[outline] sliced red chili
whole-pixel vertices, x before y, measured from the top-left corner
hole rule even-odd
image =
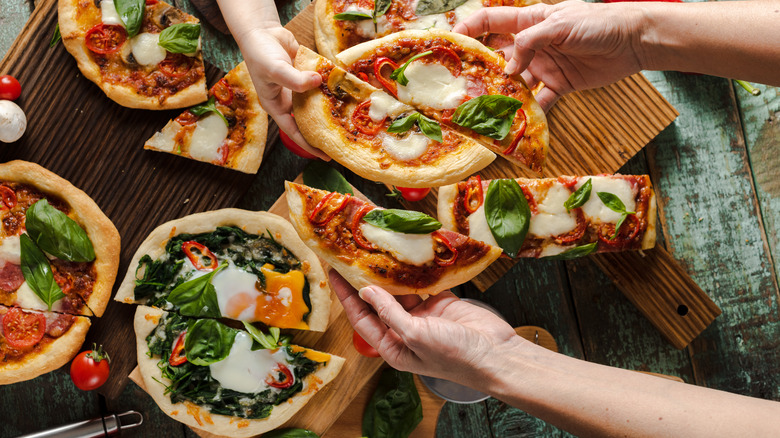
[[[367,100],[359,104],[354,110],[351,118],[354,126],[361,132],[367,135],[376,135],[382,128],[386,118],[379,122],[375,122],[369,115],[369,112],[371,101]]]
[[[17,204],[17,198],[14,190],[9,187],[5,185],[0,185],[0,196],[5,207],[9,209],[13,209]]]
[[[127,34],[124,28],[118,25],[109,25],[101,23],[91,28],[85,35],[85,43],[88,49],[93,52],[99,54],[108,54],[116,52],[127,39]]]
[[[153,5],[158,3],[158,0],[146,0],[146,5]]]
[[[374,62],[374,74],[376,78],[381,84],[385,88],[392,94],[397,97],[397,84],[389,78],[389,74],[385,77],[382,72],[385,66],[389,66],[393,69],[389,70],[390,74],[400,66],[388,57],[378,57]]]
[[[358,77],[364,81],[366,82],[370,82],[370,80],[368,76],[365,72],[358,72]]]
[[[210,271],[216,269],[218,266],[218,262],[217,258],[206,246],[194,241],[187,241],[182,244],[182,250],[196,269],[201,270],[206,270]]]
[[[366,241],[363,235],[360,228],[360,223],[363,217],[369,212],[375,209],[375,207],[370,205],[363,205],[353,217],[351,225],[351,231],[354,239],[357,245],[365,249],[370,250],[374,250],[376,249],[370,242]]]
[[[454,264],[458,256],[458,251],[442,233],[436,231],[432,233],[432,237],[435,243],[436,243],[434,261],[440,266],[449,266]]]
[[[310,222],[317,226],[323,226],[328,222],[339,212],[343,210],[351,197],[349,194],[344,195],[343,199],[336,205],[330,205],[330,200],[335,196],[341,195],[337,192],[331,192],[323,197],[312,212],[309,217]]]
[[[159,70],[163,72],[166,76],[176,79],[184,76],[194,67],[194,59],[185,55],[176,53],[169,53],[165,60],[161,61],[158,65]]]
[[[567,233],[553,236],[553,240],[560,245],[566,245],[574,243],[580,240],[584,235],[587,228],[587,222],[585,218],[584,214],[581,209],[578,208],[574,210],[577,216],[577,225],[575,229]]]
[[[598,232],[598,237],[600,241],[612,247],[618,248],[628,245],[635,239],[639,232],[640,222],[636,215],[629,215],[621,225],[616,237],[615,234],[615,224],[602,224]]]
[[[462,71],[462,62],[459,56],[450,48],[442,46],[436,46],[430,49],[439,62],[448,67],[453,72],[453,76],[458,77]]]
[[[175,342],[173,346],[172,352],[168,361],[170,365],[175,366],[179,366],[187,362],[186,353],[184,346],[186,331],[180,333]]]
[[[483,202],[483,190],[481,177],[478,174],[469,178],[466,183],[467,185],[464,197],[464,208],[470,213],[476,212]]]
[[[283,389],[288,388],[294,384],[294,378],[292,373],[287,366],[281,363],[277,363],[277,367],[278,373],[273,373],[264,381],[270,386],[276,388]]]
[[[525,131],[527,127],[527,116],[523,109],[519,109],[517,113],[522,119],[522,124],[518,130],[518,132],[510,146],[505,150],[503,152],[504,155],[511,155],[515,150],[522,139],[524,135]]]
[[[212,87],[212,93],[219,102],[225,106],[229,106],[232,102],[234,98],[234,93],[232,88],[225,78],[221,78],[219,82]]]

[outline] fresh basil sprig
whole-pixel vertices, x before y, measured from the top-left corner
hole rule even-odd
[[[559,254],[552,256],[546,257],[546,259],[553,260],[569,260],[578,258],[586,256],[596,251],[598,242],[592,242],[592,243],[579,246],[569,249]]]
[[[617,237],[620,228],[628,216],[636,213],[632,211],[627,211],[625,206],[618,196],[608,192],[597,192],[598,196],[605,205],[610,209],[622,215],[615,226],[615,234],[609,239],[612,240]]]
[[[146,5],[146,0],[113,0],[117,12],[121,20],[124,24],[129,38],[131,38],[139,33],[143,19]],[[103,0],[107,2],[112,0]]]
[[[66,297],[54,279],[53,272],[49,261],[45,255],[25,233],[20,236],[21,256],[21,268],[23,276],[25,280],[33,291],[47,306],[50,311],[53,304],[60,299]]]
[[[334,19],[338,20],[349,21],[355,21],[367,19],[373,19],[373,15],[371,14],[359,11],[346,11],[341,13],[334,15]]]
[[[342,174],[332,167],[321,161],[310,161],[305,167],[303,171],[303,181],[305,185],[315,188],[343,194],[354,194],[352,187]]]
[[[229,128],[229,123],[225,116],[222,114],[216,106],[216,101],[214,96],[211,96],[208,101],[204,103],[190,108],[189,111],[195,115],[199,117],[208,112],[213,112],[223,119],[223,120]]]
[[[184,23],[180,23],[168,27],[160,33],[158,45],[172,53],[182,53],[187,54],[196,52],[198,48],[198,41],[200,36],[201,30],[200,24]]]
[[[386,13],[389,9],[392,4],[392,0],[375,0],[374,5],[373,19],[375,23],[378,18]]]
[[[482,95],[464,102],[455,111],[452,118],[453,123],[473,130],[478,133],[501,141],[508,135],[517,112],[524,103],[514,98],[501,95]]]
[[[254,326],[243,320],[242,322],[245,328],[251,337],[264,349],[274,349],[279,347],[280,328],[275,327],[269,327],[269,333],[265,334]]]
[[[57,23],[51,39],[49,43],[49,47],[52,48],[56,46],[61,40],[61,32],[59,27],[59,23]]]
[[[185,339],[185,350],[187,359],[190,363],[201,366],[207,366],[211,364],[225,359],[229,354],[238,331],[227,326],[212,319],[198,319],[189,323]]]
[[[167,299],[171,303],[178,307],[181,315],[200,317],[211,317],[218,318],[222,316],[220,311],[215,288],[211,283],[212,277],[229,265],[224,261],[219,267],[207,274],[185,282],[179,285],[173,289]]]
[[[408,437],[423,418],[422,403],[411,373],[398,371],[388,367],[381,375],[376,389],[365,410],[362,425],[362,433],[364,437],[401,438]]]
[[[389,78],[395,80],[401,85],[406,86],[409,82],[404,73],[410,63],[422,57],[432,54],[434,52],[430,51],[423,52],[416,55],[411,58],[405,63],[400,67],[392,72]]]
[[[584,205],[589,199],[591,194],[592,188],[592,179],[587,179],[589,180],[573,193],[570,196],[564,203],[564,207],[566,208],[567,212],[573,209],[578,208]]]
[[[513,179],[499,179],[490,182],[485,196],[484,205],[486,220],[493,236],[498,244],[508,256],[515,257],[521,248],[527,234],[530,224],[531,212],[527,201],[519,184]]]
[[[438,142],[443,142],[442,132],[439,123],[419,113],[416,112],[404,117],[397,119],[388,127],[387,132],[392,133],[401,133],[409,131],[416,123],[424,135]]]
[[[442,224],[432,217],[420,212],[396,209],[376,209],[371,211],[363,217],[364,221],[377,227],[391,231],[408,234],[428,234],[441,228]]]
[[[415,12],[418,16],[437,14],[446,12],[452,10],[466,2],[468,0],[419,0]]]
[[[37,245],[40,249],[62,260],[74,262],[88,262],[95,259],[94,248],[86,232],[72,219],[65,214],[50,205],[46,199],[41,199],[28,208],[26,215],[26,226],[28,235]]]

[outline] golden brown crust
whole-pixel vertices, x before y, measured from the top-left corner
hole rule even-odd
[[[120,244],[120,236],[115,226],[92,199],[85,193],[54,173],[36,164],[17,160],[0,165],[0,180],[12,181],[30,185],[44,192],[58,197],[65,201],[72,209],[69,216],[77,222],[86,232],[92,243],[96,257],[94,263],[96,277],[93,289],[86,302],[87,308],[83,314],[101,316],[110,299],[119,264]]]
[[[333,10],[330,1],[320,0],[315,2],[314,34],[317,51],[323,56],[332,61],[336,61],[336,56],[341,50],[341,40],[339,36],[339,30],[333,17]]]
[[[163,377],[157,365],[159,358],[150,357],[146,338],[157,325],[164,312],[159,309],[143,306],[139,306],[135,314],[134,325],[136,336],[138,366],[143,378],[147,391],[163,412],[172,418],[187,425],[219,436],[250,437],[275,429],[283,424],[306,404],[318,391],[313,390],[293,396],[290,401],[274,407],[269,417],[257,420],[249,420],[217,414],[211,414],[205,409],[190,403],[172,403],[170,397],[165,392],[165,386],[171,382]],[[317,387],[321,388],[334,379],[344,364],[344,358],[331,355],[331,360],[307,378],[312,385],[310,389],[314,386],[314,380],[319,379],[322,383],[316,383]]]
[[[649,202],[646,220],[647,220],[647,227],[642,240],[641,249],[650,249],[654,247],[657,239],[656,224],[657,211],[656,200],[656,195],[651,181],[648,175],[644,176],[646,186],[652,190]]]

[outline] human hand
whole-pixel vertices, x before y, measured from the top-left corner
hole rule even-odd
[[[641,29],[641,12],[636,6],[625,3],[617,4],[596,4],[570,0],[553,5],[539,4],[526,7],[494,7],[482,9],[454,27],[453,31],[476,37],[486,32],[497,33],[515,33],[514,45],[500,49],[511,56],[505,70],[508,75],[521,74],[531,88],[542,82],[546,85],[535,97],[546,112],[563,95],[572,91],[600,87],[614,82],[641,70],[643,56],[640,39]]]
[[[460,300],[448,290],[423,301],[418,295],[393,296],[378,286],[364,287],[359,293],[342,277],[334,269],[329,274],[330,283],[344,307],[347,316],[356,331],[372,346],[376,349],[389,365],[397,369],[474,385],[485,381],[477,378],[486,367],[486,361],[498,352],[508,350],[510,346],[525,341],[517,335],[510,325],[489,311]]]

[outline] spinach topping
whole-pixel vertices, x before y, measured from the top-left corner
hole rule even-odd
[[[404,438],[409,436],[423,418],[422,404],[411,373],[403,372],[388,368],[382,372],[378,386],[367,406],[363,416],[362,431],[363,435],[369,438]]]

